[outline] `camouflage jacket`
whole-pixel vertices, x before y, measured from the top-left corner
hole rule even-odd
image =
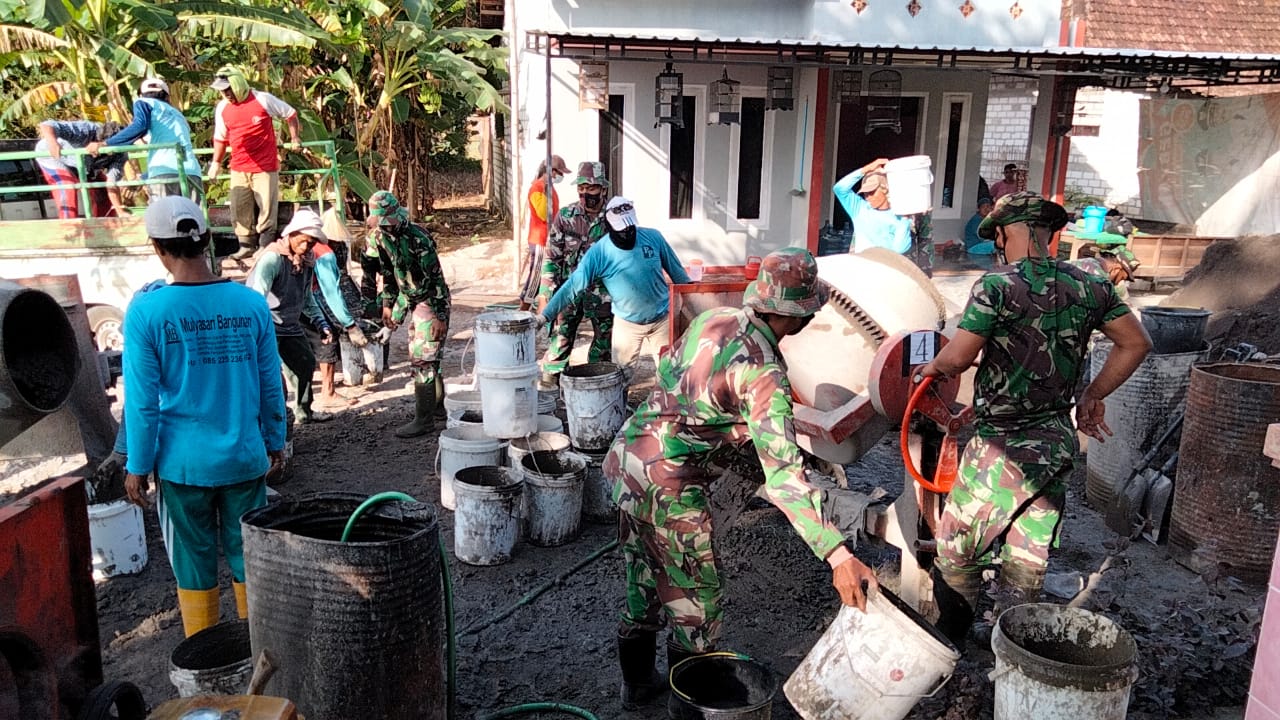
[[[539,295],[549,301],[559,287],[563,285],[591,246],[608,232],[602,211],[595,219],[590,219],[579,202],[575,202],[561,209],[550,225],[545,251]],[[600,304],[611,301],[601,281],[595,281],[584,295],[594,295]]]
[[[380,297],[383,307],[392,307],[394,321],[400,324],[413,305],[424,302],[440,314],[446,314],[450,305],[450,294],[439,259],[435,241],[427,230],[409,222],[396,230],[381,228],[370,231],[367,237],[366,256],[378,259],[379,273],[383,280],[383,289]]]
[[[1110,283],[1111,279],[1109,274],[1103,266],[1101,260],[1096,257],[1089,257],[1070,261],[1070,264],[1083,270],[1087,273],[1103,279]],[[1123,283],[1115,286],[1117,295],[1123,302],[1128,302],[1128,296],[1127,283]]]
[[[623,427],[615,443],[624,443],[627,468],[644,467],[643,477],[619,468],[614,453],[606,457],[605,472],[615,481],[614,498],[622,510],[653,525],[683,532],[710,532],[707,489],[716,478],[709,465],[753,444],[764,472],[766,497],[781,510],[806,544],[822,559],[843,543],[843,535],[822,517],[820,493],[805,482],[801,452],[795,442],[792,395],[775,336],[749,309],[717,308],[697,316],[677,346],[662,356],[657,371],[657,387]]]
[[[1004,438],[1010,458],[1025,463],[1050,464],[1058,462],[1064,453],[1074,454],[1075,434],[1070,419],[1074,391],[1083,373],[1090,333],[1130,311],[1120,300],[1110,282],[1063,261],[1026,259],[1000,270],[987,273],[974,286],[958,327],[986,338],[975,386],[976,433],[985,438]]]

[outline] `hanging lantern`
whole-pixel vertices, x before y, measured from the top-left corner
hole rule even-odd
[[[794,66],[770,66],[767,73],[766,110],[784,110],[789,111],[794,109]]]
[[[587,109],[607,110],[609,101],[608,93],[609,79],[609,67],[607,62],[599,61],[581,61],[579,65],[579,102],[580,110]]]
[[[741,98],[739,88],[741,82],[729,79],[726,67],[722,72],[722,79],[711,83],[709,90],[710,94],[709,105],[708,124],[715,124],[728,125],[741,123]]]
[[[857,104],[861,103],[862,87],[862,72],[848,69],[835,70],[835,91],[837,102]]]
[[[665,64],[665,70],[656,76],[655,87],[655,127],[665,123],[680,128],[684,128],[682,103],[683,97],[683,74],[674,72],[671,61]]]

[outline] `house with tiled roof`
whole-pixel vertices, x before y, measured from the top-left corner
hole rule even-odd
[[[606,164],[614,192],[634,200],[641,223],[661,229],[682,256],[727,266],[790,244],[817,248],[821,230],[849,223],[831,188],[840,177],[877,157],[927,156],[933,169],[932,216],[935,241],[959,239],[985,179],[994,181],[1003,162],[1014,159],[1028,188],[1058,197],[1085,193],[1086,170],[1115,184],[1103,194],[1142,205],[1136,159],[1142,126],[1137,97],[1169,97],[1238,85],[1254,87],[1280,81],[1280,57],[1262,47],[1224,44],[1207,50],[1177,46],[1178,32],[1166,28],[1176,18],[1207,25],[1219,7],[1241,16],[1238,0],[1211,0],[1196,6],[1164,0],[851,0],[651,0],[523,0],[508,4],[504,23],[511,49],[512,214],[520,217],[522,192],[540,161],[555,152],[570,163],[598,159]],[[1122,93],[1128,178],[1104,163],[1122,161],[1089,145],[1111,140],[1112,91],[1091,97],[1094,86]],[[1252,33],[1235,18],[1221,32]],[[1122,40],[1151,41],[1151,50]]]

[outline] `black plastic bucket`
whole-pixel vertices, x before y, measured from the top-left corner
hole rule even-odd
[[[745,655],[732,652],[716,652],[691,657],[677,664],[669,671],[675,717],[681,720],[770,720],[773,699],[777,690],[777,679],[769,668]]]
[[[242,519],[252,649],[254,656],[266,650],[277,669],[262,694],[290,698],[308,720],[346,720],[369,717],[384,720],[443,720],[446,716],[444,625],[438,522],[432,507],[420,503],[389,503],[373,507],[359,520],[348,543],[339,542],[344,525],[365,497],[350,493],[324,493],[279,501],[245,514]]]
[[[1153,306],[1144,308],[1140,311],[1142,323],[1153,341],[1153,352],[1160,354],[1187,353],[1199,351],[1203,346],[1209,318],[1213,312],[1202,308]]]

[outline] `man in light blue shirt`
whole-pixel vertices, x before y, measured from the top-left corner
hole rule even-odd
[[[151,150],[148,155],[146,176],[149,181],[148,191],[151,201],[160,196],[181,194],[179,175],[181,166],[187,185],[187,196],[198,204],[204,196],[201,168],[194,152],[189,124],[183,113],[169,103],[169,89],[166,82],[159,78],[146,78],[139,86],[139,95],[132,105],[133,120],[129,125],[107,138],[104,143],[91,143],[87,149],[94,154],[101,144],[111,147],[130,145],[147,135],[149,144],[171,146]],[[182,157],[180,161],[178,152],[173,146],[182,147]]]
[[[632,367],[640,353],[647,346],[656,367],[658,352],[667,344],[668,334],[669,291],[663,272],[675,283],[691,282],[678,258],[661,233],[653,228],[639,228],[633,202],[622,197],[615,197],[606,205],[605,214],[610,242],[597,242],[592,245],[568,279],[554,294],[538,318],[539,325],[545,324],[545,318],[555,318],[597,279],[602,281],[611,297],[614,324],[611,347],[613,361],[628,368]]]
[[[834,193],[851,219],[854,229],[853,252],[860,252],[871,247],[883,247],[901,254],[906,253],[911,245],[911,219],[897,215],[889,209],[888,187],[883,168],[888,160],[880,158],[848,174],[835,184]]]

